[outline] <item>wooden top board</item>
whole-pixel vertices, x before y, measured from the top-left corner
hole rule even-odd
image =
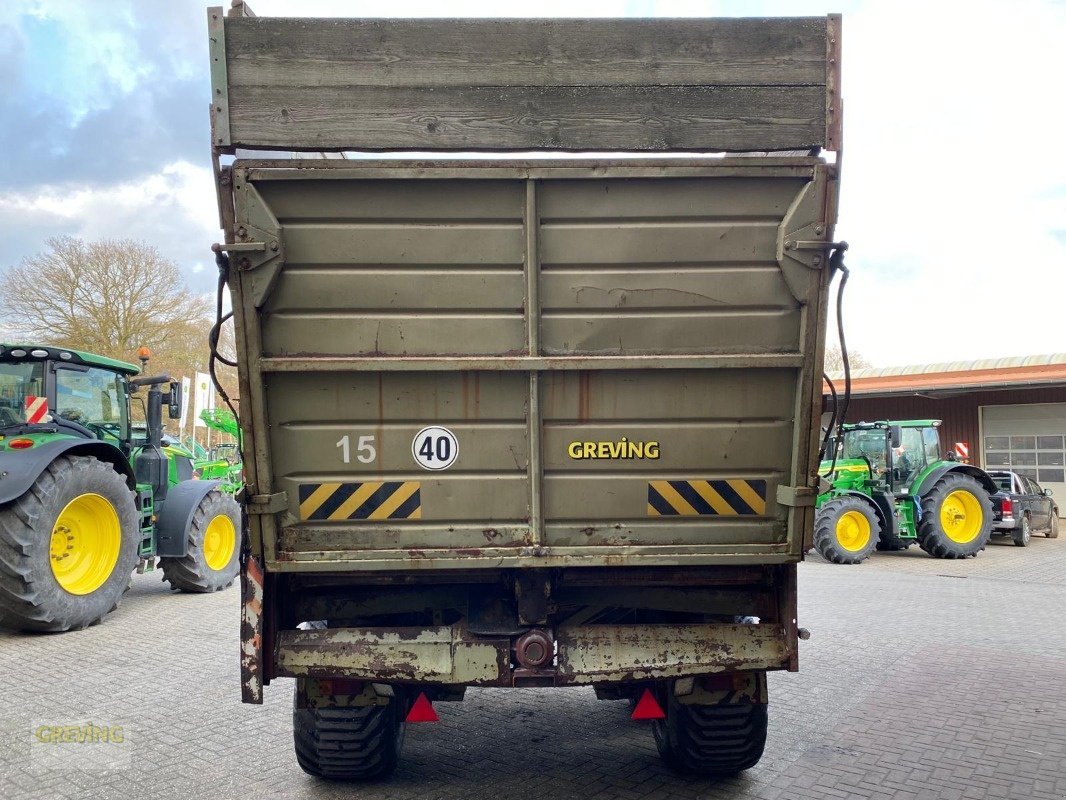
[[[773,151],[839,147],[839,17],[695,19],[499,19],[455,20],[316,19],[225,16],[219,7],[207,10],[211,42],[213,143],[221,149],[350,150]]]

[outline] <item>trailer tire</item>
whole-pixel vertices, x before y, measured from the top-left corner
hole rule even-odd
[[[6,627],[25,631],[56,632],[81,629],[96,623],[118,606],[137,561],[140,534],[135,498],[125,479],[111,465],[89,456],[61,456],[50,463],[23,495],[0,507],[0,622]]]
[[[952,559],[974,556],[985,548],[991,535],[993,516],[991,500],[981,484],[971,476],[957,472],[949,472],[939,479],[920,501],[922,513],[917,532],[920,547],[934,557]]]
[[[1046,533],[1046,538],[1058,538],[1059,534],[1059,524],[1058,509],[1053,507],[1051,516],[1050,525]]]
[[[297,701],[294,693],[293,722],[295,752],[298,764],[308,774],[328,780],[347,781],[373,780],[387,777],[396,769],[403,746],[406,705],[403,694],[398,690],[386,706],[375,706],[323,708],[299,708]]]
[[[813,538],[814,548],[828,561],[839,564],[857,564],[867,559],[874,550],[880,538],[880,524],[872,504],[857,497],[846,495],[826,502],[817,510]]]
[[[672,691],[667,691],[666,719],[656,721],[654,731],[657,748],[664,763],[676,770],[683,772],[717,776],[733,776],[757,764],[763,754],[767,737],[768,713],[766,704],[750,702],[714,705],[686,705],[679,702]]]
[[[186,555],[181,557],[165,557],[160,559],[164,580],[169,582],[174,589],[191,593],[208,593],[222,590],[232,585],[238,573],[241,542],[241,508],[232,497],[217,490],[212,490],[201,499],[186,530],[187,544]]]

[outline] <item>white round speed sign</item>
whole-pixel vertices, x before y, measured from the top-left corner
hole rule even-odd
[[[412,443],[412,454],[416,462],[425,469],[434,471],[448,469],[455,461],[458,454],[458,444],[455,435],[447,428],[436,426],[430,426],[422,429],[415,436]]]

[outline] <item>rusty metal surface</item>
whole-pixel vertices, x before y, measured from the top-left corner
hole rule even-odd
[[[506,673],[510,641],[465,637],[459,626],[443,626],[432,628],[348,628],[284,631],[279,634],[276,660],[278,677],[324,677],[337,676],[379,680],[478,685],[499,684]]]
[[[522,684],[524,679],[536,679],[537,685],[562,685],[619,682],[743,670],[781,669],[788,657],[783,630],[773,625],[687,624],[655,625],[566,625],[556,630],[557,654],[555,665],[531,657],[513,671],[510,666],[511,639],[470,636],[460,625],[425,628],[342,628],[280,632],[277,653],[277,672],[280,677],[341,677],[388,682],[410,682],[439,684],[496,685]],[[518,641],[528,644],[532,635],[543,649],[549,650],[552,638],[543,632],[533,632]]]
[[[776,625],[705,624],[701,625],[606,625],[564,626],[557,630],[559,683],[586,683],[636,680],[738,670],[780,669],[787,662],[788,652],[784,630]]]
[[[246,703],[261,704],[263,700],[264,668],[263,636],[264,628],[264,576],[261,564],[257,558],[251,556],[243,566],[241,573],[241,589],[240,658],[242,701]]]

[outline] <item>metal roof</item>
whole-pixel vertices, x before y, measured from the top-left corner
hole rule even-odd
[[[1066,384],[1066,353],[1046,354],[878,368],[869,368],[852,371],[852,393],[856,395],[880,395],[937,392],[953,392],[981,389],[1005,389]],[[829,375],[840,392],[843,388],[843,373],[839,372]],[[828,395],[828,386],[822,390]]]
[[[1037,366],[1066,365],[1066,353],[1018,356],[966,361],[942,362],[928,364],[893,366],[881,368],[868,368],[852,370],[852,379],[910,375],[921,375],[935,373],[969,372]],[[843,371],[829,374],[835,383],[843,380]]]

